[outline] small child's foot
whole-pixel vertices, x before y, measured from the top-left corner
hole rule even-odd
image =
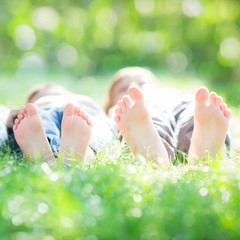
[[[82,111],[81,111],[79,107],[76,107],[70,103],[66,105],[64,110],[63,117],[61,125],[61,134],[60,147],[59,156],[66,158],[66,164],[71,157],[84,158],[87,150],[89,141],[90,141],[92,124],[87,115]]]
[[[41,119],[38,113],[37,109],[32,103],[28,103],[25,108],[21,110],[16,119],[13,128],[15,138],[25,157],[28,157],[33,159],[42,158],[49,163],[54,162],[54,157],[48,141],[46,136],[44,130]]]
[[[167,152],[162,142],[160,137],[155,129],[148,111],[145,104],[143,95],[141,91],[136,87],[130,87],[128,91],[129,95],[122,98],[122,100],[118,103],[118,107],[115,111],[116,115],[115,117],[115,121],[123,137],[129,146],[132,152],[140,154],[146,157],[149,156],[152,161],[159,164],[159,158],[163,159],[162,163],[165,167],[169,167],[169,161],[168,157]]]
[[[194,123],[194,127],[189,154],[189,164],[195,164],[195,158],[204,158],[207,151],[211,156],[215,157],[217,153],[221,150],[224,145],[225,140],[231,115],[231,111],[228,109],[226,104],[222,103],[223,99],[213,92],[209,94],[208,89],[203,87],[198,89],[195,95],[195,102]]]

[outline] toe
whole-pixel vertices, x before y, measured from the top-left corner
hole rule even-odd
[[[228,120],[231,116],[231,111],[228,109],[227,108],[224,112],[224,116],[228,118]]]
[[[117,115],[121,115],[122,113],[122,109],[120,108],[116,108],[115,111],[116,116]]]
[[[73,116],[75,112],[75,107],[72,103],[68,103],[65,107],[64,109],[64,113],[62,113],[66,116]]]
[[[221,106],[219,105],[223,102],[223,98],[219,96],[218,95],[215,99],[214,103],[219,106]]]
[[[27,115],[31,117],[32,116],[39,114],[38,113],[37,107],[33,104],[32,103],[28,103],[25,108]]]
[[[83,119],[88,120],[89,119],[88,115],[84,114],[83,117]]]
[[[131,86],[130,88],[129,86],[128,92],[131,99],[135,102],[143,100],[144,98],[143,94],[141,90],[135,86]]]
[[[87,123],[91,128],[92,124],[92,123],[88,118]]]
[[[21,109],[20,112],[21,115],[22,113],[23,117],[26,113],[26,110],[25,109]]]
[[[209,104],[214,104],[215,100],[217,96],[217,95],[215,92],[211,92],[209,98]]]
[[[20,122],[20,121],[17,117],[14,122],[17,126]]]
[[[227,109],[227,105],[225,103],[221,103],[223,104],[220,104],[220,107],[221,111],[225,111]]]
[[[125,104],[127,108],[129,108],[131,104],[131,100],[130,99],[128,96],[124,96],[122,99]]]
[[[80,108],[79,107],[75,107],[74,115],[79,116]]]
[[[14,124],[13,127],[13,131],[16,131],[17,129],[17,125]]]
[[[206,102],[208,100],[209,92],[207,88],[203,87],[202,87],[198,89],[197,90],[195,94],[195,101],[198,102]]]
[[[120,107],[123,111],[126,107],[125,103],[121,100],[121,101],[118,102],[119,109]]]
[[[79,118],[80,117],[83,117],[84,115],[84,113],[81,109],[78,113]]]
[[[20,113],[19,113],[17,117],[20,121],[21,120],[24,118],[24,115]]]
[[[120,119],[120,116],[118,115],[117,114],[114,118],[115,123],[119,123]]]

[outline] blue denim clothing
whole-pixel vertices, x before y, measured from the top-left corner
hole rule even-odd
[[[90,141],[89,146],[93,151],[97,153],[106,143],[110,142],[117,133],[117,128],[115,124],[108,118],[106,116],[100,109],[94,109],[83,104],[79,104],[80,109],[86,113],[89,117],[92,123],[92,133]],[[61,129],[61,124],[63,115],[64,105],[63,107],[53,108],[40,108],[39,113],[42,119],[42,120],[46,135],[49,141],[52,151],[56,154],[59,150],[60,145]]]
[[[8,140],[8,135],[7,131],[6,122],[8,116],[10,112],[10,108],[9,110],[7,107],[0,105],[0,146],[2,146],[6,144]]]

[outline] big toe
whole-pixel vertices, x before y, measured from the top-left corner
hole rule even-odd
[[[142,91],[138,88],[134,86],[133,86],[129,88],[128,91],[129,95],[134,102],[140,101],[144,99]]]
[[[39,114],[38,113],[38,111],[36,106],[31,103],[28,103],[25,108],[27,115],[31,116]]]
[[[208,100],[209,92],[207,88],[203,87],[202,87],[198,89],[197,90],[195,94],[195,101],[198,102],[206,102]]]
[[[64,115],[71,116],[73,116],[75,112],[75,106],[71,103],[69,103],[65,106],[64,111]]]

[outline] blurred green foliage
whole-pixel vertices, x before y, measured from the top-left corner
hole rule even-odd
[[[78,75],[93,74],[99,71],[115,71],[122,67],[130,65],[149,66],[178,74],[186,72],[191,72],[206,79],[230,82],[238,81],[240,74],[239,66],[240,60],[239,24],[240,20],[239,14],[240,8],[238,0],[136,0],[131,1],[125,0],[104,0],[100,1],[82,0],[1,0],[0,7],[0,71],[22,72],[33,71],[48,72],[53,69],[60,70],[64,69]]]

